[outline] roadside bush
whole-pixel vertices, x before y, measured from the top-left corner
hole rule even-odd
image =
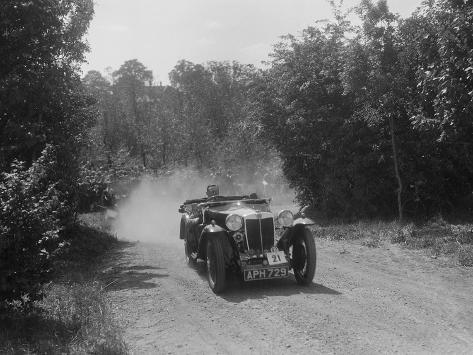
[[[432,242],[432,254],[436,256],[445,255],[449,255],[454,254],[458,251],[459,247],[457,242],[448,237],[445,237],[441,238],[434,238]]]
[[[66,204],[60,192],[56,187],[56,182],[51,179],[58,168],[55,149],[51,146],[46,146],[39,159],[27,169],[23,163],[15,161],[9,173],[2,173],[0,180],[0,301],[7,301],[16,299],[33,300],[38,297],[41,284],[47,280],[47,276],[50,272],[51,258],[54,252],[60,247],[59,236],[62,227],[60,218],[65,215]]]
[[[460,247],[458,258],[459,262],[462,266],[473,266],[473,245],[464,245]]]
[[[41,287],[41,299],[33,302],[26,296],[22,299],[9,301],[9,307],[0,312],[0,354],[126,354],[126,349],[121,330],[114,321],[111,310],[111,305],[103,286],[97,279],[97,271],[106,253],[120,245],[115,237],[107,233],[102,214],[96,213],[87,216],[85,221],[81,215],[78,223],[66,227],[59,232],[62,247],[57,249],[51,258],[49,265],[55,271],[47,276],[52,280]]]
[[[143,168],[140,163],[136,158],[131,157],[129,153],[121,149],[115,153],[110,153],[108,161],[104,159],[97,159],[97,161],[84,160],[79,167],[78,190],[78,213],[84,213],[100,211],[102,207],[111,207],[116,203],[115,194],[124,191],[117,191],[116,186],[118,182],[122,185],[132,184],[144,175],[156,175],[157,172],[150,169]],[[86,151],[82,154],[87,156]]]
[[[458,260],[461,265],[466,266],[473,266],[473,225],[451,225],[450,228],[455,240],[455,244],[458,249]]]
[[[24,313],[24,307],[18,302],[13,300],[14,307],[0,315],[0,354],[111,354],[118,355],[127,353],[121,330],[116,324],[111,312],[110,304],[102,287],[98,282],[89,281],[83,283],[61,284],[51,284],[46,286],[43,299],[34,303],[35,307]]]
[[[414,232],[414,226],[412,223],[404,226],[398,229],[396,233],[392,234],[390,239],[392,243],[406,243],[407,240],[411,240],[413,238]]]
[[[380,235],[372,235],[367,239],[362,242],[362,246],[363,245],[370,248],[377,248],[379,247],[381,243],[381,239]]]
[[[430,249],[432,256],[449,255],[457,257],[460,265],[465,266],[473,266],[473,226],[469,224],[461,225],[453,225],[446,222],[440,216],[421,226],[416,226],[409,224],[399,229],[396,234],[392,235],[391,240],[392,243],[401,243],[410,248],[419,249]]]
[[[79,196],[78,205],[78,213],[84,213],[94,211],[98,205],[104,205],[108,204],[104,201],[105,193],[110,182],[110,175],[103,171],[106,169],[95,168],[89,164],[82,164],[80,167],[80,179],[78,187]]]
[[[69,227],[63,231],[62,248],[58,251],[57,256],[53,261],[53,265],[55,270],[55,276],[60,276],[66,270],[69,278],[76,277],[78,274],[80,279],[89,274],[93,274],[97,263],[103,255],[114,247],[119,244],[116,237],[104,231],[105,226],[101,227],[104,223],[103,216],[99,215],[100,223],[93,227],[84,225],[81,223],[77,223]]]
[[[356,240],[363,239],[362,244],[371,247],[379,247],[382,241],[392,239],[395,234],[397,236],[399,228],[397,222],[369,221],[359,221],[361,222],[349,224],[337,224],[313,228],[315,234],[320,237],[332,240]]]
[[[69,351],[76,353],[101,354],[126,354],[126,347],[123,341],[120,330],[116,325],[111,313],[110,304],[106,297],[104,290],[98,282],[88,282],[88,283],[65,285],[56,284],[46,289],[45,298],[36,305],[47,315],[45,318],[56,323],[59,331],[66,329],[69,333],[74,335],[68,344]]]
[[[455,238],[458,243],[463,244],[472,244],[473,246],[473,226],[471,225],[451,225],[450,227],[451,231]]]

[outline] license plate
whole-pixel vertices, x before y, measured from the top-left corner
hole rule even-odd
[[[277,265],[287,263],[287,262],[284,251],[279,251],[275,252],[270,252],[266,253],[267,258],[269,266],[270,265]]]
[[[244,270],[244,280],[247,281],[266,279],[279,278],[287,277],[289,273],[287,267],[275,267],[273,268],[261,268],[248,270]]]

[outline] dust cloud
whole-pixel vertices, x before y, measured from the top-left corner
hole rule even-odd
[[[265,179],[255,179],[249,184],[241,178],[233,181],[226,176],[204,176],[195,170],[187,169],[183,169],[158,177],[144,176],[131,191],[127,198],[120,202],[117,207],[117,215],[112,226],[119,239],[123,240],[148,242],[180,245],[179,232],[180,215],[178,211],[179,206],[187,199],[201,198],[205,196],[206,188],[209,184],[219,184],[221,195],[244,194],[255,192],[262,197],[272,197],[267,193],[272,193],[275,205],[288,204],[293,205],[294,193],[286,184],[282,186],[268,183]]]

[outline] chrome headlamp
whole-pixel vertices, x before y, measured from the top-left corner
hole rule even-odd
[[[285,227],[288,227],[292,225],[294,220],[294,218],[292,212],[288,210],[283,210],[278,213],[278,220],[279,224]]]
[[[235,214],[231,214],[227,216],[226,219],[225,223],[228,229],[232,231],[236,231],[240,230],[243,226],[243,218],[240,216]]]

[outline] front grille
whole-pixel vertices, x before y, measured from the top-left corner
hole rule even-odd
[[[246,231],[249,250],[260,250],[261,248],[261,240],[259,228],[259,220],[255,220],[254,219],[250,220],[246,220]]]
[[[265,218],[263,219],[246,219],[246,230],[248,245],[249,249],[252,249],[261,253],[264,250],[269,250],[273,247],[274,243],[274,225],[273,218]]]

